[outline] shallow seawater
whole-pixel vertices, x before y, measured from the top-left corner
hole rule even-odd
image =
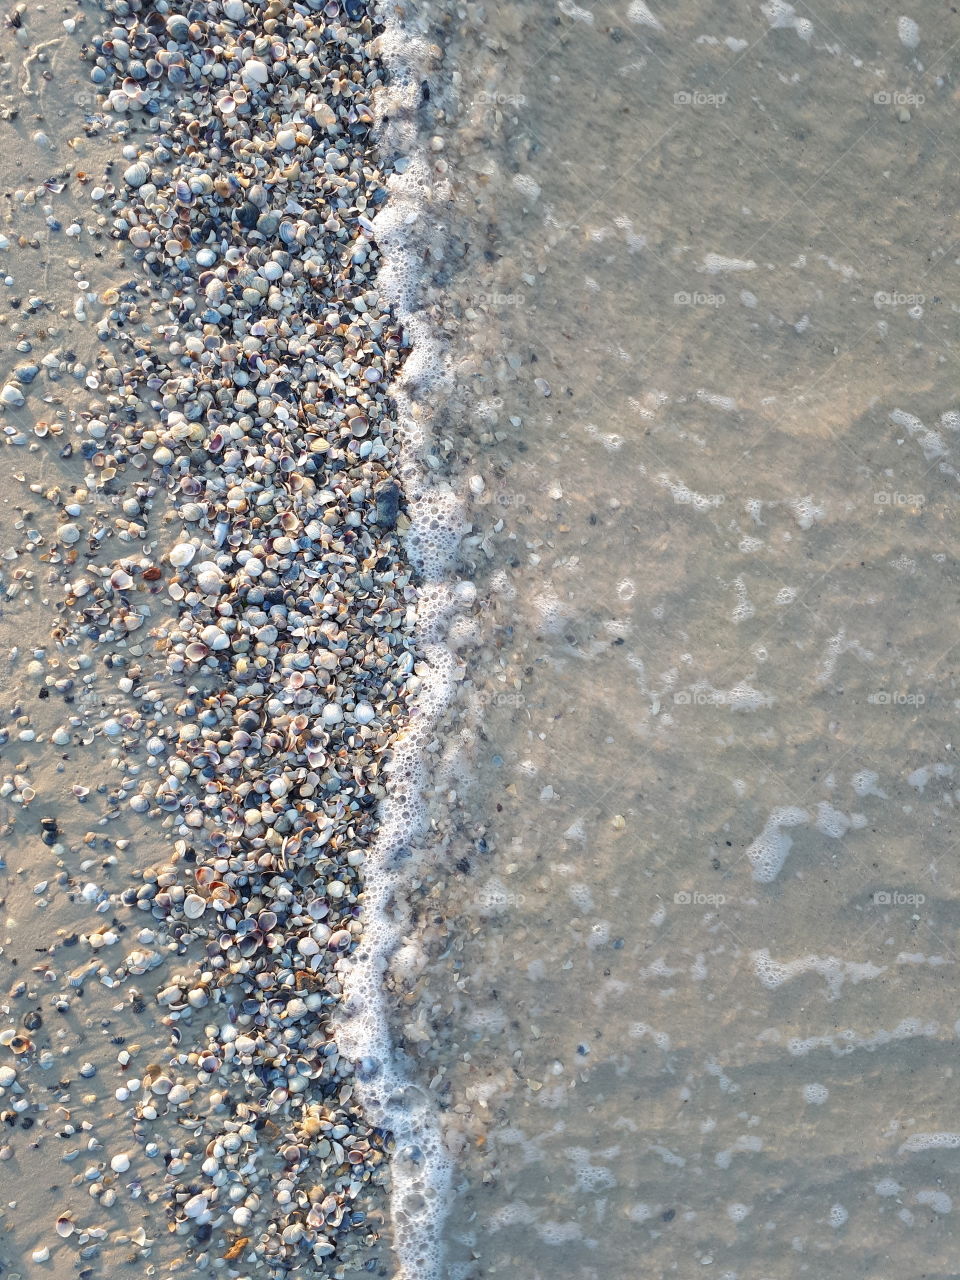
[[[468,1132],[448,1234],[451,1274],[578,1277],[709,1274],[728,1277],[955,1275],[960,1116],[955,1100],[958,773],[955,757],[958,468],[960,464],[958,174],[952,137],[958,17],[927,4],[910,10],[918,28],[864,5],[838,4],[824,17],[784,4],[584,7],[536,2],[487,14],[482,55],[463,67],[465,110],[447,157],[469,180],[475,269],[455,276],[465,309],[463,383],[470,386],[474,484],[475,574],[482,600],[480,648],[467,680],[483,709],[470,811],[485,824],[446,907],[460,937],[426,979],[460,1003],[443,1070]]]

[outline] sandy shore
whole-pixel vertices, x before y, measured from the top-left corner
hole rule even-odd
[[[370,20],[355,6],[286,22],[278,4],[256,22],[237,0],[213,6],[200,26],[171,12],[138,17],[122,0],[108,14],[88,5],[65,14],[20,6],[4,34],[0,324],[3,332],[0,623],[3,698],[2,759],[3,1026],[0,1030],[4,1274],[102,1275],[125,1263],[163,1277],[194,1269],[279,1275],[303,1264],[344,1278],[383,1270],[388,1135],[366,1121],[329,1028],[342,991],[339,969],[359,941],[363,859],[384,790],[381,768],[414,690],[413,583],[399,540],[405,521],[393,471],[397,456],[386,389],[403,351],[375,288],[378,258],[370,227],[384,193],[372,146]],[[166,123],[157,140],[147,107]]]

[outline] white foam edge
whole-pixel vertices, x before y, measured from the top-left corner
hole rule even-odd
[[[429,51],[421,17],[413,6],[379,3],[374,15],[383,28],[379,51],[390,80],[376,104],[375,132],[381,155],[404,155],[407,168],[387,180],[389,198],[372,222],[383,259],[376,287],[403,327],[408,353],[391,391],[396,410],[398,450],[397,477],[404,489],[411,523],[404,540],[406,553],[420,580],[415,635],[421,686],[411,708],[410,722],[394,746],[376,839],[365,857],[364,930],[357,950],[338,964],[344,1002],[334,1030],[340,1052],[357,1064],[355,1094],[369,1122],[389,1132],[396,1143],[391,1162],[390,1213],[398,1280],[441,1280],[443,1269],[442,1229],[451,1198],[453,1162],[445,1143],[437,1109],[428,1093],[407,1077],[392,1044],[385,978],[391,959],[402,946],[410,924],[409,891],[417,860],[399,856],[426,828],[426,750],[456,688],[457,661],[443,639],[456,606],[454,568],[463,526],[463,508],[452,487],[434,477],[424,460],[431,441],[430,418],[451,385],[448,361],[420,301],[425,241],[442,234],[440,219],[429,217],[432,177],[416,118]]]

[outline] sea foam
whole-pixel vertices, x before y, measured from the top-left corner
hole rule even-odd
[[[402,856],[427,825],[425,751],[453,694],[457,662],[446,637],[453,617],[471,595],[458,590],[453,572],[464,521],[459,497],[447,483],[437,480],[425,462],[431,440],[429,422],[451,387],[445,352],[430,322],[423,295],[424,261],[441,225],[430,209],[441,198],[420,134],[418,112],[429,56],[424,19],[410,6],[378,4],[375,15],[384,28],[379,49],[390,80],[377,105],[376,135],[382,156],[396,166],[387,183],[389,199],[372,223],[383,261],[376,285],[403,328],[409,353],[392,390],[400,449],[398,470],[411,520],[404,547],[418,578],[417,632],[419,690],[407,725],[394,748],[376,840],[365,862],[364,933],[359,949],[340,965],[345,998],[336,1034],[342,1052],[357,1064],[357,1094],[369,1120],[392,1134],[395,1145],[391,1166],[391,1221],[398,1280],[438,1280],[444,1270],[441,1231],[451,1195],[452,1163],[430,1094],[407,1077],[391,1040],[385,976],[393,958],[402,952],[410,921],[409,898],[416,860]]]

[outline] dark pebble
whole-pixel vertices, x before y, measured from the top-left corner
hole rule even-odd
[[[375,492],[376,512],[376,523],[387,530],[395,529],[399,512],[401,493],[399,485],[394,480],[388,480],[381,484]]]

